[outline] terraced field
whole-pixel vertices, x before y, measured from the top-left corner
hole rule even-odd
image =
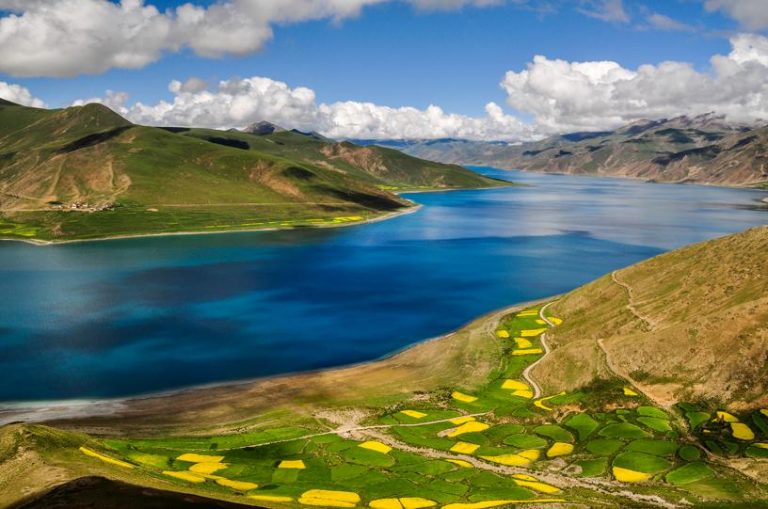
[[[545,354],[546,331],[563,320],[547,314],[546,306],[526,309],[504,316],[487,332],[487,341],[501,342],[501,357],[484,384],[444,387],[398,403],[318,412],[313,422],[292,423],[284,417],[278,425],[240,433],[156,438],[91,438],[71,450],[89,467],[121,477],[142,478],[150,485],[174,485],[177,490],[268,507],[303,506],[415,509],[440,506],[449,509],[481,509],[499,506],[580,504],[592,507],[671,507],[708,500],[757,500],[766,496],[761,484],[730,469],[725,457],[768,458],[768,409],[742,416],[719,411],[709,413],[693,404],[682,404],[671,413],[651,405],[637,390],[618,379],[573,393],[548,394],[538,398],[526,369]]]

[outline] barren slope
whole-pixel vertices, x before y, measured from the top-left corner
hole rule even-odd
[[[619,271],[574,291],[553,306],[554,312],[569,319],[550,337],[554,351],[536,370],[536,376],[543,378],[546,391],[570,390],[610,375],[605,357],[620,376],[629,378],[660,404],[707,399],[729,404],[733,408],[756,408],[768,402],[768,225],[742,233],[695,245],[666,254]]]

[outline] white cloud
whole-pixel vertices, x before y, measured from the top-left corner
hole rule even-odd
[[[581,0],[585,7],[578,9],[581,13],[586,15],[603,21],[610,22],[626,23],[630,21],[630,17],[627,13],[623,4],[623,0]]]
[[[488,102],[484,116],[474,117],[447,112],[435,105],[422,109],[411,107],[396,108],[365,102],[318,103],[314,90],[260,77],[222,81],[210,88],[201,80],[194,78],[185,82],[175,81],[169,85],[173,99],[149,105],[140,102],[128,106],[126,94],[109,93],[100,101],[119,111],[134,122],[151,125],[194,126],[220,128],[239,127],[260,120],[268,120],[289,128],[314,130],[333,138],[413,138],[430,139],[446,137],[487,140],[531,140],[553,133],[614,128],[639,119],[718,112],[737,122],[749,122],[768,118],[768,38],[752,34],[743,34],[731,38],[732,51],[727,55],[716,55],[711,58],[711,72],[697,71],[690,63],[672,61],[630,69],[610,61],[571,62],[538,56],[523,70],[507,72],[501,83],[510,106],[533,119],[528,123],[505,113],[499,105]]]
[[[765,0],[705,0],[705,7],[709,12],[721,11],[740,22],[742,26],[749,30],[760,30],[768,28],[768,7]]]
[[[652,13],[647,16],[648,25],[652,28],[667,31],[676,31],[689,32],[695,30],[692,26],[676,20],[668,16],[658,13]]]
[[[508,71],[501,84],[508,94],[508,103],[515,109],[533,114],[538,130],[555,132],[612,128],[641,118],[658,118],[684,114],[695,114],[716,111],[735,121],[751,121],[768,118],[768,39],[759,35],[743,34],[731,38],[732,52],[727,55],[717,55],[711,58],[712,73],[698,72],[691,64],[680,62],[664,62],[657,65],[644,65],[634,70],[625,68],[615,62],[570,62],[538,56],[522,72]]]
[[[268,120],[284,127],[318,132],[333,138],[364,138],[377,139],[422,138],[428,139],[447,137],[471,139],[501,139],[528,140],[536,137],[534,129],[514,117],[505,114],[496,103],[488,103],[485,116],[476,117],[447,113],[437,106],[421,109],[410,107],[393,108],[366,102],[345,101],[328,104],[317,102],[314,90],[304,87],[292,88],[285,83],[262,77],[254,77],[246,79],[233,79],[220,82],[214,90],[200,88],[196,79],[185,82],[173,81],[169,87],[174,99],[150,105],[139,102],[128,106],[126,94],[110,92],[103,98],[93,98],[75,103],[100,102],[114,109],[136,123],[163,126],[187,126],[220,128],[241,127],[260,120]]]
[[[0,99],[4,99],[19,104],[40,108],[45,107],[45,103],[40,99],[34,97],[30,91],[26,88],[16,84],[10,84],[6,82],[0,81]]]
[[[273,37],[272,26],[277,23],[292,23],[322,19],[340,20],[356,16],[367,6],[394,0],[219,0],[207,7],[188,3],[162,12],[143,0],[122,0],[118,3],[105,0],[0,0],[0,9],[11,10],[11,14],[0,18],[0,71],[15,76],[70,76],[100,73],[112,68],[140,68],[159,59],[165,53],[190,48],[200,56],[215,58],[227,55],[245,55],[259,50]],[[420,9],[451,9],[467,6],[485,7],[505,0],[404,0]]]

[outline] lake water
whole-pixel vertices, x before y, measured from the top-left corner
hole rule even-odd
[[[767,223],[768,213],[757,205],[765,192],[695,186],[646,184],[628,180],[531,174],[484,169],[486,173],[518,181],[530,187],[408,195],[425,206],[417,212],[379,223],[346,228],[116,240],[44,247],[11,242],[0,242],[0,401],[24,401],[132,395],[187,386],[342,365],[378,358],[422,339],[440,335],[497,308],[570,290],[603,274],[673,248]]]

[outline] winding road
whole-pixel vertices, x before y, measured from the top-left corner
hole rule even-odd
[[[533,399],[538,399],[542,397],[543,392],[539,384],[531,377],[530,373],[538,364],[542,362],[551,351],[546,341],[546,332],[541,335],[540,340],[544,350],[544,355],[531,364],[523,371],[522,376],[533,389]],[[556,325],[546,317],[545,312],[548,307],[556,301],[552,301],[542,307],[539,312],[539,316],[549,327],[553,327]]]

